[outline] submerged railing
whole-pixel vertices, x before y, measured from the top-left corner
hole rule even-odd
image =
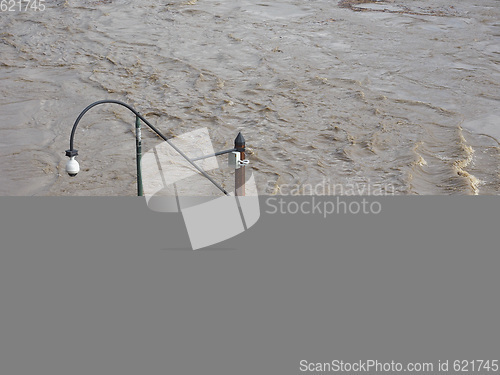
[[[154,126],[137,111],[129,105],[123,102],[115,100],[100,100],[89,105],[78,116],[73,126],[70,137],[70,148],[64,152],[70,159],[66,165],[66,170],[69,175],[73,177],[77,175],[80,169],[79,165],[75,158],[78,154],[78,150],[74,149],[74,138],[77,126],[85,114],[94,107],[103,104],[118,104],[128,109],[135,114],[136,118],[135,124],[136,134],[136,151],[137,173],[137,193],[139,197],[144,195],[143,189],[141,165],[142,149],[141,120],[143,122],[187,161],[201,174],[226,195],[230,194],[201,168],[194,162],[204,159],[230,153],[229,163],[235,167],[235,195],[240,196],[245,196],[245,165],[249,163],[245,158],[245,140],[240,131],[237,136],[234,142],[234,148],[228,150],[220,151],[210,155],[205,155],[191,159]]]

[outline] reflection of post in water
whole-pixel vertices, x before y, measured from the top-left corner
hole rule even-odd
[[[244,163],[240,163],[240,165],[236,165],[235,176],[235,196],[245,196],[245,167]],[[240,152],[240,159],[241,161],[245,160],[245,140],[241,132],[239,132],[234,142],[234,146],[236,151]]]

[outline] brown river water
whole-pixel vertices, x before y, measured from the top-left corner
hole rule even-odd
[[[235,0],[206,0],[176,1],[145,0],[71,1],[46,1],[45,11],[1,11],[0,16],[0,195],[136,195],[134,116],[121,106],[105,105],[91,110],[80,123],[75,140],[81,172],[73,179],[64,172],[71,128],[78,114],[89,104],[100,99],[118,99],[130,104],[169,137],[201,128],[208,128],[215,151],[230,148],[239,130],[247,140],[248,156],[261,194],[288,194],[293,185],[306,194],[310,186],[357,186],[357,194],[500,194],[500,0],[402,0],[384,1],[284,0],[265,1]],[[144,129],[143,148],[145,152],[161,141],[153,132]],[[233,171],[224,168],[211,174],[226,186],[231,186]]]

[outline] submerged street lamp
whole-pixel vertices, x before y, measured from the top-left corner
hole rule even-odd
[[[215,181],[202,169],[194,161],[206,158],[233,152],[238,150],[232,149],[218,152],[212,155],[203,156],[195,159],[191,159],[186,155],[156,128],[133,108],[127,104],[123,102],[115,100],[102,100],[93,103],[88,106],[80,113],[73,126],[70,137],[70,148],[64,153],[70,158],[66,165],[66,171],[71,177],[75,177],[80,171],[79,163],[75,159],[78,154],[78,150],[74,149],[74,136],[78,125],[83,116],[92,108],[101,104],[118,104],[128,109],[136,115],[136,121],[135,125],[136,129],[137,178],[138,195],[143,196],[142,180],[140,162],[141,160],[141,134],[140,121],[144,122],[145,124],[173,148],[178,153],[186,160],[199,172],[226,195],[230,194],[219,184]]]

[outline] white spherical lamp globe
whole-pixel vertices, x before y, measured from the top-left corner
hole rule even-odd
[[[74,156],[70,158],[66,165],[66,172],[72,177],[76,176],[78,174],[80,170],[79,163],[76,161]]]

